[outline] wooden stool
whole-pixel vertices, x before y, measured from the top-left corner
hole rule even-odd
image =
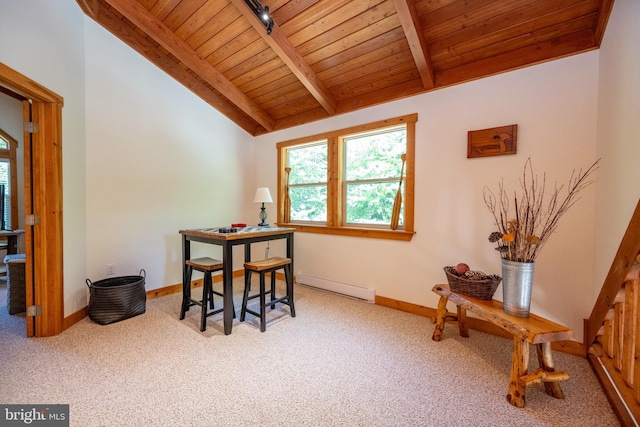
[[[291,268],[291,259],[279,257],[275,257],[260,261],[248,262],[244,263],[245,273],[245,285],[240,320],[244,322],[246,313],[249,313],[260,318],[260,329],[263,333],[266,329],[266,307],[270,305],[273,310],[277,302],[290,306],[291,316],[296,317],[293,298],[293,280]],[[286,285],[286,295],[282,297],[277,298],[275,292],[276,270],[284,269]],[[249,296],[252,274],[254,271],[260,273],[260,293]],[[247,308],[247,302],[255,298],[260,298],[260,312],[253,311]],[[271,286],[269,291],[265,291],[265,277],[266,273],[271,273]],[[266,302],[266,294],[270,294],[270,301]]]
[[[185,261],[187,278],[186,287],[183,283],[183,296],[180,316],[180,320],[185,319],[185,313],[191,306],[196,305],[201,306],[201,325],[200,329],[203,333],[206,329],[206,317],[222,312],[224,307],[215,310],[214,299],[214,294],[222,297],[224,294],[213,290],[212,283],[212,272],[223,270],[223,262],[219,260],[207,257],[192,259]],[[191,279],[193,270],[199,271],[204,273],[202,299],[200,300],[191,298]],[[211,311],[207,311],[207,301],[209,304]],[[235,309],[234,311],[234,319],[235,317]]]

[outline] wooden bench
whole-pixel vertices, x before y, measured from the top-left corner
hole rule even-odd
[[[517,407],[525,407],[526,387],[532,384],[543,383],[547,394],[556,398],[565,398],[559,382],[570,378],[566,372],[555,372],[551,349],[551,342],[573,339],[573,330],[533,314],[526,318],[515,317],[504,313],[502,302],[495,300],[481,300],[451,291],[448,285],[439,284],[434,286],[432,291],[441,296],[438,305],[433,340],[440,342],[446,319],[457,318],[460,336],[469,337],[468,327],[466,323],[467,315],[466,310],[470,311],[480,318],[501,328],[513,335],[513,348],[509,387],[506,401]],[[528,374],[529,352],[529,343],[536,346],[539,367],[534,373]],[[448,301],[457,305],[457,316],[447,316],[446,306]]]

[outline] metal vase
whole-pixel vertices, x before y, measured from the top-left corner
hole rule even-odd
[[[503,309],[506,314],[524,318],[529,317],[534,271],[534,262],[529,263],[513,261],[502,259],[502,276],[503,298]]]

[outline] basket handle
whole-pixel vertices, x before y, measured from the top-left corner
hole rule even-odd
[[[146,271],[143,269],[141,269],[139,273],[139,275],[146,279]],[[93,284],[91,280],[87,278],[86,281],[86,285],[91,289]]]

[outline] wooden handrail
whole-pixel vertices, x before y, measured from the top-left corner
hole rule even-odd
[[[585,343],[587,348],[594,342],[598,331],[602,325],[608,312],[612,307],[616,296],[623,284],[628,273],[631,269],[636,259],[640,254],[640,199],[633,215],[612,264],[591,314],[587,322],[587,329],[586,334],[587,340]]]

